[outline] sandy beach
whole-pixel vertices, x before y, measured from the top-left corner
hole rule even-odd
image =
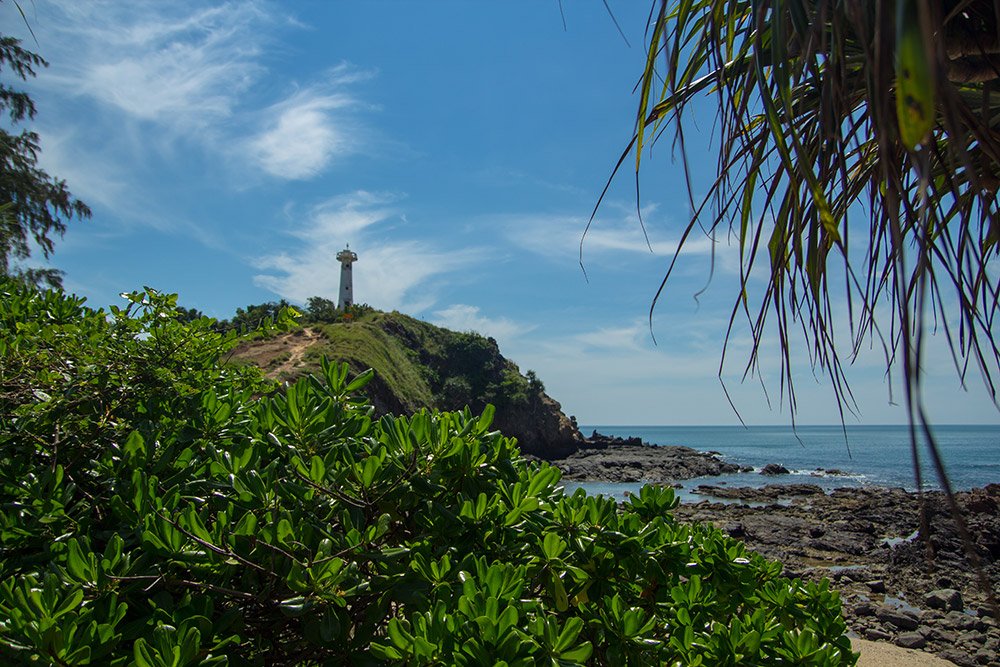
[[[876,642],[860,639],[852,639],[852,645],[855,651],[860,652],[860,657],[857,663],[857,667],[950,667],[953,663],[924,652],[912,649],[906,649],[882,642]]]

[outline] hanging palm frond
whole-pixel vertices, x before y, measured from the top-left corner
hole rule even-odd
[[[1000,0],[660,0],[650,17],[648,56],[640,84],[636,132],[632,142],[637,172],[656,137],[673,136],[683,149],[684,127],[692,100],[714,95],[719,107],[717,127],[721,146],[715,181],[690,220],[652,305],[661,298],[685,242],[696,234],[731,233],[740,246],[740,276],[726,336],[727,345],[739,321],[745,320],[754,341],[745,372],[757,372],[761,345],[775,329],[780,350],[782,391],[794,418],[793,343],[804,339],[814,369],[830,377],[841,413],[854,408],[844,365],[874,342],[884,350],[887,369],[902,366],[907,407],[910,415],[917,486],[921,487],[916,428],[924,430],[940,483],[951,492],[920,398],[923,339],[933,327],[947,338],[960,377],[978,371],[995,403],[1000,354],[994,335],[998,310],[997,254],[1000,237],[997,196],[1000,180]],[[846,294],[849,322],[835,321],[834,306]],[[764,290],[755,290],[750,276],[766,275]]]
[[[793,388],[788,348],[799,331],[805,335],[814,363],[831,377],[842,406],[850,406],[850,396],[834,335],[830,290],[848,294],[853,354],[873,337],[884,345],[890,365],[902,361],[914,389],[920,382],[920,360],[903,354],[911,342],[917,355],[926,317],[931,314],[951,343],[962,379],[971,364],[981,370],[993,399],[1000,352],[991,335],[997,311],[997,281],[989,272],[999,237],[996,194],[1000,181],[1000,96],[990,91],[1000,77],[996,9],[993,2],[778,0],[764,1],[694,0],[677,3],[661,2],[652,20],[647,64],[641,83],[635,150],[637,170],[649,138],[671,128],[682,138],[687,104],[707,93],[718,97],[721,146],[717,179],[686,231],[687,238],[701,226],[710,234],[727,225],[739,242],[742,280],[730,327],[743,315],[759,347],[771,317],[775,318],[784,360],[783,381]],[[769,276],[768,286],[756,305],[746,300],[749,276],[762,270]],[[834,276],[847,275],[847,290],[830,283]],[[889,322],[875,316],[889,305]]]

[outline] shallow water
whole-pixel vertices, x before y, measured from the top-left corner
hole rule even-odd
[[[595,429],[603,434],[625,437],[635,436],[656,445],[684,445],[702,451],[717,451],[728,461],[759,470],[769,463],[778,463],[789,469],[792,475],[762,476],[756,472],[700,478],[683,482],[678,494],[686,500],[697,501],[700,497],[690,492],[699,485],[761,486],[773,483],[813,483],[828,491],[841,487],[876,486],[900,487],[912,490],[916,489],[908,428],[904,426],[848,426],[846,439],[841,426],[800,426],[795,430],[787,426],[722,427],[706,426],[620,426],[586,425],[579,428],[587,436]],[[1000,482],[1000,425],[935,426],[934,432],[953,488],[961,490]],[[626,491],[636,491],[641,484],[603,485],[587,483],[583,487],[618,497]],[[923,480],[924,489],[940,488],[928,463],[925,446],[921,445]],[[828,474],[828,470],[837,470],[841,474]]]

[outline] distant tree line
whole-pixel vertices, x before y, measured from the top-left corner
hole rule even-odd
[[[300,310],[284,299],[249,305],[244,308],[237,308],[232,318],[218,320],[213,328],[222,333],[230,331],[247,332],[255,331],[270,323],[276,322],[283,310],[290,309],[297,315],[297,320],[301,325],[322,324],[355,321],[364,315],[376,310],[367,304],[353,304],[344,310],[338,310],[334,301],[318,296],[308,298],[305,308]],[[205,316],[201,311],[193,308],[177,307],[177,317],[183,321],[190,322]]]

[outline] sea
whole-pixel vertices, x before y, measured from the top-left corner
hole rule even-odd
[[[842,487],[885,486],[916,490],[909,427],[904,425],[847,425],[813,426],[640,426],[580,425],[581,432],[588,436],[595,430],[604,435],[639,438],[653,445],[683,445],[701,451],[719,453],[726,461],[753,468],[752,472],[697,478],[680,482],[678,493],[682,500],[697,500],[701,497],[693,492],[700,485],[747,486],[758,487],[767,484],[809,483],[818,485],[827,491]],[[954,490],[964,490],[1000,482],[1000,425],[937,425],[932,430],[944,462],[946,472]],[[616,484],[564,482],[567,492],[579,487],[587,491],[620,498],[640,487],[639,483]],[[930,490],[942,488],[929,458],[923,437],[919,441],[923,489]],[[789,475],[765,476],[758,471],[770,463],[780,464],[790,471]]]

